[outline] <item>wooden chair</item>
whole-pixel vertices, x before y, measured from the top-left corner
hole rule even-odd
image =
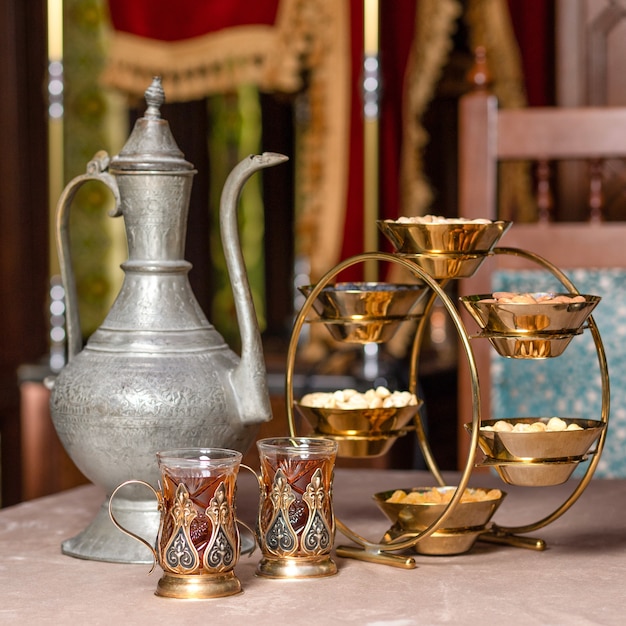
[[[596,475],[626,475],[626,460],[618,467],[622,455],[621,444],[626,438],[626,223],[603,221],[603,195],[601,169],[602,159],[626,158],[626,108],[601,107],[579,108],[548,107],[500,110],[495,96],[483,85],[465,94],[459,103],[459,215],[469,218],[498,218],[498,169],[501,162],[539,160],[540,166],[537,178],[539,222],[514,224],[497,245],[529,250],[545,258],[565,272],[581,292],[601,295],[603,299],[594,314],[607,354],[611,386],[611,404],[609,432]],[[547,163],[566,159],[591,159],[588,221],[572,223],[551,221],[553,195],[548,187]],[[567,415],[554,409],[577,411],[572,417],[600,418],[599,405],[577,395],[578,381],[571,380],[576,372],[555,373],[559,381],[549,380],[546,394],[534,383],[528,391],[518,390],[520,395],[529,394],[545,404],[544,415]],[[524,283],[504,283],[517,285],[520,292],[541,290],[535,280],[538,267],[508,255],[495,255],[485,261],[475,276],[459,282],[459,295],[492,293],[499,277],[516,272],[531,270]],[[500,409],[494,405],[494,372],[500,371],[500,378],[512,375],[502,372],[502,362],[510,360],[499,357],[486,339],[474,339],[471,343],[479,372],[482,420],[517,416],[493,414]],[[459,385],[459,462],[461,467],[466,460],[469,438],[462,425],[471,421],[472,412],[470,386],[467,364],[460,358]],[[576,337],[561,357],[544,362],[572,362],[572,346],[582,338]],[[587,359],[583,377],[594,378],[594,362]],[[554,398],[567,386],[570,403],[564,409],[563,398]],[[478,330],[475,323],[465,316],[467,330],[472,333]],[[595,372],[601,376],[595,360]]]

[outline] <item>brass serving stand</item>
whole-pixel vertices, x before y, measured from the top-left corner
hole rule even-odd
[[[297,436],[294,414],[293,379],[296,355],[300,334],[318,297],[337,275],[351,266],[366,262],[386,262],[402,266],[425,284],[431,291],[420,315],[406,318],[418,320],[411,351],[409,390],[417,396],[418,367],[419,357],[428,318],[434,302],[439,298],[453,322],[468,363],[472,394],[472,423],[467,425],[471,439],[468,456],[454,493],[438,518],[419,531],[396,534],[392,539],[388,533],[381,542],[371,541],[351,530],[340,519],[336,520],[337,529],[357,546],[337,545],[335,553],[339,556],[410,569],[417,567],[415,559],[408,551],[440,529],[458,506],[475,467],[482,464],[476,462],[481,421],[481,406],[478,373],[470,339],[487,338],[488,334],[469,335],[455,306],[444,290],[449,280],[471,276],[489,256],[501,254],[518,256],[536,263],[551,273],[572,294],[580,294],[575,286],[561,270],[539,255],[516,248],[492,247],[487,250],[453,253],[420,254],[403,248],[403,242],[392,241],[397,252],[366,252],[344,260],[329,271],[308,291],[304,304],[295,320],[287,355],[285,389],[287,418],[291,436]],[[571,494],[557,509],[539,521],[516,527],[500,526],[491,522],[478,537],[481,541],[540,550],[547,546],[542,539],[523,536],[549,524],[566,512],[580,496],[592,478],[603,448],[608,426],[610,393],[607,363],[599,330],[590,314],[586,321],[595,345],[601,376],[602,392],[601,431],[594,450],[588,453],[591,459],[584,474]],[[416,436],[427,467],[441,488],[445,483],[430,447],[420,413],[416,411],[414,419]],[[549,468],[550,461],[539,459],[523,459],[522,465],[531,464],[535,468],[542,466]],[[333,435],[335,439],[350,441],[352,436]],[[338,323],[342,320],[328,320],[319,317],[314,321]],[[366,343],[371,340],[366,332],[362,340],[355,343]],[[469,262],[469,270],[463,271],[463,261]],[[533,339],[532,334],[524,333],[523,340]],[[329,436],[314,429],[314,436]],[[551,336],[544,333],[539,335],[542,341]],[[348,319],[347,323],[354,323],[357,319]],[[497,466],[506,462],[494,461]],[[496,239],[506,231],[507,225]]]

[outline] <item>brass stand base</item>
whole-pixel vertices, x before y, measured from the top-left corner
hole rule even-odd
[[[368,549],[359,547],[345,546],[341,545],[336,548],[337,555],[346,558],[350,558],[367,562],[382,564],[404,569],[413,569],[417,567],[415,559],[412,556],[388,553],[375,548]]]
[[[480,535],[477,540],[485,542],[535,550],[542,551],[546,549],[546,543],[542,538],[527,537],[505,532],[494,526],[495,527]]]
[[[323,557],[290,557],[276,558],[264,557],[259,563],[257,567],[256,574],[262,577],[278,579],[293,579],[314,578],[331,576],[337,573],[337,567],[334,561],[330,557],[327,556]]]
[[[163,597],[182,599],[206,599],[224,597],[242,592],[241,584],[233,571],[221,574],[197,575],[182,575],[171,573],[165,573],[159,581],[155,595]]]

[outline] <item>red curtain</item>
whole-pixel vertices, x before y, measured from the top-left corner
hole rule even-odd
[[[270,25],[275,22],[280,0],[228,0],[203,0],[178,0],[174,11],[170,0],[108,0],[112,25],[117,30],[152,39],[168,41],[179,41],[235,26],[254,24]],[[380,54],[382,77],[382,97],[380,111],[380,180],[380,217],[396,218],[401,210],[399,189],[400,155],[402,143],[402,112],[405,69],[415,30],[415,20],[418,0],[396,0],[382,3],[380,30]],[[528,101],[530,106],[554,103],[553,57],[554,9],[552,0],[508,0],[514,30],[520,47]],[[363,0],[350,0],[351,22],[351,94],[349,182],[346,200],[346,214],[341,259],[363,252],[363,115],[362,106],[363,18]],[[348,279],[358,279],[360,270],[357,266],[346,272],[353,274]]]
[[[509,9],[514,30],[521,53],[523,72],[527,96],[529,106],[549,106],[555,104],[555,71],[554,64],[555,52],[554,48],[555,32],[555,9],[553,0],[509,0]]]
[[[230,0],[226,2],[222,0],[176,0],[175,7],[172,0],[109,0],[109,9],[112,25],[116,30],[147,38],[165,41],[178,41],[203,35],[234,26],[257,24],[274,24],[280,0]]]
[[[222,0],[178,0],[174,11],[170,0],[108,0],[112,25],[116,30],[154,40],[177,41],[200,36],[230,27],[251,24],[271,25],[275,22],[280,0],[230,0],[226,2]],[[399,212],[399,179],[402,138],[402,110],[405,69],[414,33],[417,0],[396,0],[384,4],[380,26],[380,53],[383,89],[380,110],[380,162],[381,217],[396,218]],[[363,252],[363,130],[362,74],[363,70],[363,0],[350,0],[351,42],[351,81],[349,173],[343,243],[341,259]],[[362,273],[360,265],[346,270],[346,280],[360,280]]]

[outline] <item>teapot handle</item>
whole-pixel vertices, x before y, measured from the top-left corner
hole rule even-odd
[[[70,206],[78,189],[86,182],[92,180],[100,181],[110,189],[114,196],[115,206],[109,213],[112,218],[122,215],[120,195],[117,183],[114,177],[106,171],[109,165],[110,157],[106,151],[99,151],[87,165],[86,174],[78,176],[71,180],[63,191],[57,204],[56,215],[56,242],[63,284],[65,289],[66,301],[66,319],[67,329],[68,363],[82,348],[82,338],[78,308],[76,283],[71,261],[69,226]]]

